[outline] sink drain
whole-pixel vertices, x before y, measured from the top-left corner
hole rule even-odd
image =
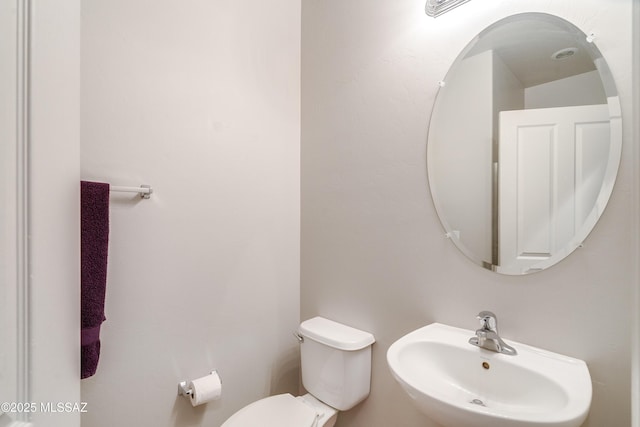
[[[482,406],[486,406],[482,400],[478,399],[474,399],[470,401],[470,403]]]

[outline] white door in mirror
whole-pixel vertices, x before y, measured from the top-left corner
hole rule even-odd
[[[596,204],[605,172],[609,150],[610,130],[608,105],[592,105],[508,111],[500,112],[499,177],[499,272],[510,274],[523,274],[533,270],[542,269],[555,254],[563,253],[586,220]]]

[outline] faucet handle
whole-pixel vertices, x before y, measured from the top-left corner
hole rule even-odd
[[[493,312],[489,311],[481,311],[477,316],[477,318],[480,322],[481,328],[489,330],[497,331],[497,316]]]

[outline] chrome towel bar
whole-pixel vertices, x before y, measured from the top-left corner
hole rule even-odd
[[[128,192],[139,193],[140,197],[144,199],[149,199],[153,191],[152,187],[149,185],[142,185],[138,187],[116,186],[110,186],[110,191],[119,192]]]

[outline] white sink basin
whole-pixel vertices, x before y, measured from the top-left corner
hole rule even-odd
[[[445,427],[578,427],[584,422],[590,407],[592,395],[591,380],[587,366],[583,361],[511,341],[504,340],[517,349],[518,354],[514,356],[502,354],[479,348],[468,343],[469,338],[476,335],[474,331],[433,323],[410,333],[396,341],[387,351],[387,360],[392,374],[422,412]]]

